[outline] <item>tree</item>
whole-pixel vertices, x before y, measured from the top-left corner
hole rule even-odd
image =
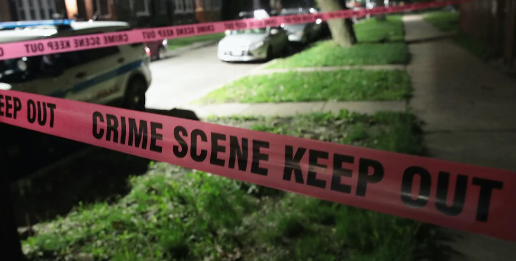
[[[338,44],[343,47],[349,47],[355,44],[357,41],[355,33],[351,19],[334,19],[328,21],[328,25],[330,29],[332,36],[333,40]],[[329,12],[341,10],[348,9],[346,5],[345,0],[317,0],[323,12]]]
[[[377,9],[379,7],[385,7],[385,1],[383,0],[375,0],[376,5]],[[385,21],[386,19],[386,15],[384,14],[378,14],[380,15],[376,15],[376,20],[379,21]]]

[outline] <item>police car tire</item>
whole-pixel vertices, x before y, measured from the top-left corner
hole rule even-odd
[[[140,111],[145,111],[145,94],[147,90],[147,86],[144,80],[137,78],[133,78],[128,85],[127,89],[125,94],[123,107],[127,109],[135,110]]]

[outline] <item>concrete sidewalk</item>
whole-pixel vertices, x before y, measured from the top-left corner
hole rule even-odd
[[[410,51],[413,58],[408,70],[413,82],[414,96],[410,105],[416,115],[426,122],[424,128],[426,142],[433,157],[447,160],[516,171],[516,159],[514,152],[516,141],[516,121],[514,117],[516,110],[516,82],[496,70],[459,46],[452,40],[429,41],[410,45]],[[516,260],[516,243],[464,232],[453,231],[460,239],[449,245],[464,255],[452,257],[451,261],[481,261],[490,260],[503,261]],[[418,15],[405,15],[404,20],[407,39],[431,38],[441,33]]]
[[[201,105],[195,105],[183,106],[179,109],[193,110],[197,116],[203,118],[209,116],[221,116],[221,117],[234,115],[245,116],[257,115],[262,116],[292,116],[299,114],[317,112],[330,112],[337,113],[344,109],[354,112],[366,114],[374,114],[380,111],[387,111],[402,112],[406,111],[406,102],[393,102],[389,101],[383,102],[368,102],[310,102],[288,103],[259,103],[251,104],[233,103],[223,104]]]

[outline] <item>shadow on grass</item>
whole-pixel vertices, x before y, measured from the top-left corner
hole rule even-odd
[[[16,213],[16,220],[19,227],[29,228],[34,224],[51,220],[59,216],[65,216],[73,210],[75,206],[101,201],[112,202],[127,194],[131,189],[128,183],[128,177],[142,175],[147,172],[150,160],[122,153],[62,139],[51,139],[56,151],[52,157],[44,157],[45,153],[39,158],[29,158],[23,157],[26,161],[24,165],[19,166],[13,165],[9,171],[16,172],[17,176],[11,186]],[[200,120],[192,111],[174,109],[169,111],[153,110],[147,110],[151,113],[194,120]],[[37,154],[38,147],[32,147],[28,144],[24,144],[31,155]],[[47,135],[36,134],[32,139],[41,138]],[[22,238],[30,235],[29,231],[26,236],[22,234]],[[24,169],[23,166],[31,166]]]

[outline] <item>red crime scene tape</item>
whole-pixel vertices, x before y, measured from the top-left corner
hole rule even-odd
[[[227,30],[237,30],[257,28],[263,28],[268,26],[275,27],[285,24],[294,24],[315,22],[319,19],[326,21],[334,19],[339,19],[357,17],[357,18],[372,15],[401,12],[421,9],[434,8],[472,1],[475,0],[451,0],[453,1],[429,2],[396,6],[380,7],[372,9],[352,10],[345,10],[332,12],[312,14],[285,16],[277,16],[266,19],[247,19],[218,22],[154,28],[138,29],[113,33],[94,34],[70,37],[51,38],[47,39],[0,44],[0,60],[51,54],[106,47],[130,44],[149,42],[162,40],[225,32]]]
[[[31,94],[21,92],[0,90],[0,122],[137,156],[216,174],[230,178],[344,204],[443,226],[487,235],[516,242],[516,173],[513,172],[375,150],[217,125],[177,118]]]

